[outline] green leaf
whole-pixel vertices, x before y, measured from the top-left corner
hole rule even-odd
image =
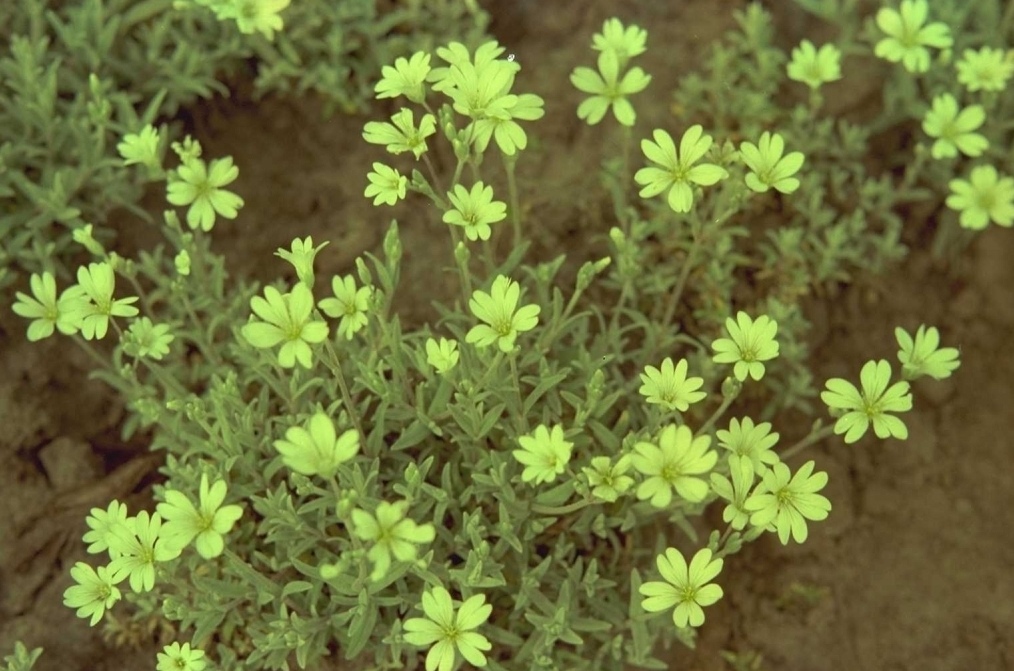
[[[530,414],[532,408],[545,393],[559,384],[566,379],[571,369],[565,367],[561,372],[541,379],[541,381],[523,402],[523,412],[526,417]]]
[[[615,433],[596,420],[588,420],[587,425],[595,435],[596,440],[606,447],[608,452],[613,453],[619,452],[621,445],[621,440]]]
[[[506,404],[501,403],[491,409],[483,419],[479,427],[478,435],[473,437],[477,440],[484,438],[490,433],[496,424],[502,417]]]
[[[574,493],[575,485],[575,481],[571,479],[544,492],[536,497],[535,502],[543,506],[555,507],[563,505],[570,497]]]
[[[300,580],[289,581],[282,590],[280,598],[284,600],[287,596],[307,591],[313,588],[312,583]]]
[[[398,451],[407,449],[417,445],[428,437],[433,435],[429,428],[421,421],[415,420],[408,428],[402,431],[400,436],[389,449],[392,451]]]
[[[378,609],[370,603],[368,594],[364,591],[360,596],[360,604],[356,611],[352,624],[349,630],[349,641],[346,647],[345,660],[354,660],[366,646],[375,627],[378,615]]]

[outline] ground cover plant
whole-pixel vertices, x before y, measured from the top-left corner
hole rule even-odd
[[[831,435],[906,439],[911,379],[948,377],[958,366],[958,351],[941,345],[936,328],[896,329],[898,352],[874,355],[851,379],[822,379],[819,396],[806,369],[799,295],[880,268],[902,256],[900,204],[945,196],[958,228],[1010,223],[1008,178],[973,167],[968,183],[924,157],[897,182],[866,172],[867,129],[821,119],[821,88],[842,77],[834,48],[800,45],[790,60],[771,46],[768,16],[755,5],[738,17],[740,28],[712,53],[707,77],[687,80],[674,98],[686,114],[682,133],[659,128],[635,142],[636,97],[649,89],[652,77],[631,62],[646,48],[647,32],[612,19],[593,40],[597,68],[576,66],[570,82],[589,97],[576,111],[589,124],[610,123],[627,149],[604,166],[603,181],[616,211],[609,256],[582,265],[571,288],[556,281],[563,258],[525,265],[527,227],[514,176],[548,100],[514,91],[522,66],[493,41],[471,49],[458,42],[407,57],[385,69],[376,93],[405,104],[390,120],[366,123],[363,139],[400,156],[372,164],[363,193],[379,207],[410,197],[434,204],[434,217],[418,221],[449,237],[446,261],[458,276],[460,296],[433,325],[405,334],[392,308],[403,253],[397,223],[389,227],[381,255],[363,254],[352,273],[316,278],[313,264],[327,242],[298,237],[276,254],[297,279],[262,287],[231,284],[209,241],[224,219],[242,218],[243,197],[229,190],[238,170],[229,156],[208,159],[190,137],[171,145],[178,167],[164,168],[164,140],[149,126],[123,136],[119,154],[166,182],[168,246],[125,260],[83,231],[75,238],[95,258],[76,272],[77,284],[58,293],[54,273],[36,273],[15,306],[34,341],[62,332],[84,348],[133,409],[125,431],[151,430],[154,448],[168,454],[155,512],[130,512],[117,501],[92,512],[85,541],[100,563],[75,565],[65,603],[96,624],[110,608],[135,621],[164,617],[178,634],[157,662],[192,668],[313,668],[324,655],[366,660],[373,668],[481,666],[492,668],[562,668],[583,663],[664,668],[655,644],[675,637],[692,646],[708,607],[721,599],[724,559],[768,531],[785,544],[806,542],[809,526],[833,513],[814,460],[790,471],[788,457]],[[879,12],[866,47],[908,71],[922,68],[921,50],[950,46],[936,22],[913,46],[926,6],[916,2]],[[932,159],[978,158],[1007,131],[1000,127],[946,134],[931,116],[925,133],[954,142],[954,155],[934,145]],[[738,50],[756,55],[763,76],[743,83],[725,115],[707,109]],[[771,419],[788,408],[815,410],[834,419],[779,450]],[[807,86],[806,102],[765,116],[745,113],[779,77]],[[725,524],[702,532],[700,514],[716,501]],[[501,159],[506,196],[494,190],[493,154]],[[509,256],[497,257],[494,235],[511,239]],[[111,362],[92,342],[115,337]],[[752,401],[756,412],[739,412],[737,401]],[[755,217],[766,239],[743,224]],[[766,118],[754,127],[729,120]]]

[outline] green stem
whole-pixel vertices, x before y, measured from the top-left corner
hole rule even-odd
[[[728,409],[736,399],[736,396],[730,396],[732,397],[724,398],[722,403],[714,412],[702,426],[698,429],[697,434],[702,435],[706,433],[714,424]]]
[[[452,243],[452,257],[458,270],[463,297],[463,305],[467,306],[472,294],[473,290],[470,270],[465,262],[459,260],[457,256],[456,251],[461,240],[457,227],[449,224]]]
[[[693,242],[684,263],[676,286],[671,296],[670,301],[663,316],[661,325],[662,329],[666,329],[671,323],[677,309],[688,278],[693,266],[694,261],[700,246],[701,235],[695,231],[693,238]]]
[[[517,248],[521,242],[521,216],[515,172],[516,156],[508,156],[501,152],[502,157],[507,175],[513,237],[513,248]]]
[[[358,413],[353,403],[340,362],[332,346],[330,338],[325,338],[324,342],[327,358],[323,361],[333,373],[338,383],[344,405],[355,428],[360,438],[360,444],[365,451],[367,444],[367,437],[363,430]],[[316,318],[323,320],[319,312],[315,308]]]
[[[831,436],[834,432],[834,425],[832,424],[812,432],[807,436],[785,450],[778,455],[783,462],[807,447],[813,444]]]
[[[516,362],[516,356],[512,353],[509,358],[509,360],[515,392],[518,404],[518,414],[521,419],[524,434],[529,431],[529,425],[528,420],[523,411],[524,407],[524,403],[521,394],[519,377]]]

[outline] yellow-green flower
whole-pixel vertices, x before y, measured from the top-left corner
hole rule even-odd
[[[941,22],[926,24],[929,8],[928,0],[901,0],[900,11],[883,6],[876,15],[876,24],[887,36],[875,45],[875,55],[894,63],[901,62],[908,72],[919,73],[928,71],[930,62],[930,54],[927,47],[942,49],[950,48],[953,42],[948,26]]]
[[[706,619],[702,607],[712,605],[724,595],[720,585],[709,584],[721,571],[724,563],[723,559],[713,557],[712,550],[705,548],[697,551],[688,565],[680,550],[670,547],[656,559],[657,568],[664,582],[656,581],[644,583],[639,588],[639,593],[646,598],[641,603],[646,612],[657,612],[673,608],[673,623],[680,628],[701,626]]]
[[[411,562],[417,558],[418,545],[432,542],[435,537],[435,527],[429,523],[420,525],[405,516],[408,508],[408,501],[393,503],[382,501],[377,505],[376,516],[366,511],[354,508],[351,512],[354,534],[362,540],[373,543],[366,556],[375,564],[369,579],[375,582],[381,580],[387,573],[393,558],[400,562]]]
[[[261,321],[252,320],[241,328],[241,335],[254,347],[267,349],[282,344],[278,354],[278,363],[284,368],[293,368],[297,362],[306,369],[312,368],[313,351],[309,345],[322,342],[327,336],[329,329],[327,324],[311,317],[314,303],[312,293],[304,284],[299,283],[288,293],[283,295],[272,286],[265,287],[264,296],[251,297],[251,309]]]
[[[186,220],[191,229],[201,228],[205,232],[211,231],[215,222],[216,214],[228,219],[237,218],[239,208],[245,203],[241,197],[222,188],[231,183],[238,177],[239,169],[234,165],[231,157],[212,160],[209,169],[203,160],[195,157],[184,162],[171,177],[167,190],[167,199],[171,204],[179,206],[189,205]]]
[[[821,399],[831,409],[845,412],[837,421],[834,428],[836,434],[845,434],[845,443],[853,443],[860,439],[872,424],[877,436],[882,439],[893,436],[901,440],[907,439],[909,431],[901,419],[886,413],[893,412],[906,412],[912,409],[912,399],[909,382],[901,381],[890,386],[891,370],[890,364],[885,360],[876,361],[870,360],[863,367],[860,375],[862,392],[850,382],[841,378],[831,378],[826,383],[826,391],[821,392]]]
[[[679,214],[689,212],[693,204],[693,192],[692,185],[709,186],[728,176],[727,170],[717,165],[708,163],[695,165],[708,151],[713,141],[712,137],[703,133],[702,125],[693,125],[682,136],[678,153],[671,136],[664,130],[656,129],[653,134],[654,142],[642,139],[641,148],[645,156],[656,165],[642,168],[635,173],[635,181],[643,187],[639,193],[642,198],[651,198],[668,190],[667,201],[671,209]]]
[[[792,58],[787,67],[787,74],[790,79],[804,83],[812,89],[817,89],[823,84],[841,79],[840,61],[841,53],[839,49],[832,44],[826,44],[817,49],[811,41],[804,39],[792,52]]]
[[[414,123],[414,116],[412,110],[407,108],[403,108],[391,117],[392,123],[369,121],[364,128],[363,137],[367,142],[385,146],[390,153],[395,154],[412,151],[417,161],[427,149],[426,138],[436,133],[436,124],[435,117],[431,114],[424,114],[417,129]]]
[[[779,345],[775,338],[777,331],[777,323],[765,314],[754,320],[744,311],[739,311],[735,321],[730,316],[725,323],[729,338],[719,338],[711,344],[716,353],[713,359],[716,363],[734,363],[733,373],[736,379],[741,382],[745,381],[748,375],[757,382],[762,378],[765,372],[764,362],[778,357]]]
[[[317,475],[325,479],[333,478],[337,472],[340,465],[350,460],[358,453],[360,445],[358,432],[354,429],[346,430],[338,437],[332,418],[322,412],[317,412],[311,417],[306,426],[294,426],[287,429],[284,439],[274,441],[273,446],[281,454],[286,467],[295,472],[307,476]]]
[[[541,308],[536,305],[527,305],[517,308],[520,292],[519,284],[500,274],[494,281],[490,293],[479,290],[474,291],[469,303],[470,309],[474,315],[485,323],[472,327],[466,335],[466,342],[474,344],[480,349],[496,344],[503,353],[512,351],[518,334],[535,329]]]
[[[797,151],[784,155],[784,139],[779,135],[764,131],[757,146],[747,141],[740,144],[740,156],[750,170],[745,179],[747,185],[752,191],[765,192],[772,188],[784,194],[792,193],[797,190],[800,184],[799,180],[793,176],[798,172],[804,161],[804,155]]]
[[[992,165],[973,167],[969,180],[955,179],[949,182],[951,193],[945,202],[948,207],[961,213],[958,221],[962,227],[977,230],[985,229],[991,221],[1003,227],[1010,227],[1014,221],[1014,178],[1001,176]]]
[[[989,146],[988,140],[981,134],[974,132],[983,125],[986,117],[984,108],[980,105],[972,105],[960,110],[956,99],[950,94],[945,93],[934,98],[931,109],[925,115],[922,126],[927,135],[936,139],[931,149],[931,155],[936,159],[957,157],[959,151],[966,156],[975,157],[980,156]]]
[[[99,567],[97,571],[84,562],[77,562],[70,570],[71,575],[77,584],[68,588],[64,593],[64,605],[77,610],[76,615],[82,618],[91,617],[90,626],[94,626],[102,617],[106,609],[112,607],[121,597],[120,590],[115,586],[118,581],[114,580],[106,567]]]
[[[486,666],[487,660],[483,652],[491,650],[492,646],[486,637],[475,631],[487,621],[492,612],[492,606],[485,603],[485,595],[473,595],[460,604],[456,615],[454,604],[448,591],[442,585],[423,592],[421,605],[426,617],[408,619],[403,626],[403,639],[411,645],[422,647],[431,646],[425,661],[426,671],[451,671],[454,667],[456,650],[472,666],[481,668]]]
[[[662,430],[657,443],[639,442],[634,446],[635,454],[632,459],[633,467],[648,478],[639,485],[636,493],[638,500],[650,500],[652,507],[665,508],[671,503],[673,488],[686,502],[697,503],[703,501],[708,492],[708,483],[699,476],[708,472],[716,465],[718,454],[710,448],[711,438],[708,434],[694,437],[688,426],[670,424]]]
[[[532,434],[518,437],[518,441],[522,449],[512,451],[512,455],[525,467],[521,477],[523,482],[537,484],[552,482],[560,474],[564,472],[570,460],[573,443],[566,440],[563,427],[559,425],[554,426],[551,431],[544,425],[539,425]]]
[[[787,545],[790,535],[798,543],[804,543],[808,536],[806,520],[821,521],[826,519],[831,509],[831,502],[825,497],[816,493],[826,486],[828,478],[825,472],[812,473],[815,463],[811,460],[805,464],[792,476],[788,467],[783,463],[777,463],[762,476],[762,481],[743,505],[751,513],[750,525],[776,531],[782,544]]]
[[[392,206],[397,202],[405,197],[407,190],[407,178],[397,170],[378,162],[373,162],[373,170],[367,174],[370,183],[363,192],[366,197],[374,197],[374,205],[386,204]]]
[[[687,377],[688,363],[686,359],[681,359],[675,366],[671,358],[667,357],[662,363],[660,369],[649,365],[645,366],[645,372],[639,375],[643,383],[638,392],[646,398],[647,403],[660,405],[667,410],[687,411],[690,405],[704,399],[708,394],[699,390],[705,381],[699,377]]]
[[[1008,81],[1014,72],[1014,51],[984,47],[978,50],[966,49],[961,59],[956,64],[959,82],[972,92],[981,91],[1001,91],[1005,89]]]

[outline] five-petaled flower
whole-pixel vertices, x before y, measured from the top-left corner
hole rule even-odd
[[[693,125],[682,136],[678,154],[672,138],[665,130],[656,129],[653,134],[654,142],[644,139],[641,143],[642,151],[648,159],[658,165],[641,168],[635,175],[635,181],[643,187],[639,193],[642,198],[650,198],[668,190],[667,200],[671,209],[678,213],[689,212],[693,204],[693,194],[692,185],[709,186],[728,176],[728,172],[720,166],[707,163],[694,166],[709,150],[713,141],[712,136],[703,134],[702,125]]]
[[[462,227],[468,239],[472,241],[480,240],[489,240],[491,233],[490,224],[502,221],[506,216],[506,206],[504,202],[493,200],[493,188],[478,180],[470,190],[459,184],[455,185],[453,190],[447,194],[453,207],[443,214],[443,222]]]
[[[593,457],[589,467],[583,467],[582,470],[588,480],[592,495],[604,501],[614,502],[634,484],[634,479],[626,474],[632,465],[632,455],[625,454],[615,461],[605,456]]]
[[[426,617],[409,619],[403,624],[405,642],[420,647],[431,646],[425,661],[426,671],[451,671],[455,661],[455,650],[459,651],[469,664],[481,668],[486,666],[487,660],[483,652],[491,650],[492,646],[486,637],[475,631],[487,621],[492,612],[492,606],[485,603],[485,595],[479,594],[468,598],[459,607],[456,615],[451,595],[444,587],[438,586],[423,593],[421,605]]]
[[[330,243],[325,241],[314,248],[312,236],[308,236],[304,239],[294,238],[291,244],[291,251],[279,247],[274,254],[289,262],[294,268],[300,281],[312,290],[315,283],[315,278],[313,266],[315,258],[318,252]]]
[[[338,336],[344,336],[346,340],[351,340],[357,332],[363,328],[368,322],[367,314],[371,292],[371,287],[364,286],[357,289],[354,277],[350,275],[342,277],[334,276],[332,280],[332,291],[335,296],[322,299],[318,305],[325,314],[332,318],[340,318]]]
[[[708,494],[708,483],[700,477],[715,466],[718,456],[716,452],[710,449],[711,437],[707,434],[694,437],[688,426],[670,424],[661,431],[657,444],[648,442],[637,442],[634,447],[636,453],[632,459],[634,469],[647,477],[637,488],[636,495],[639,500],[649,499],[652,507],[665,508],[670,504],[674,487],[680,497],[691,503],[701,502]]]
[[[458,342],[441,337],[439,342],[432,338],[428,338],[425,345],[426,356],[428,364],[433,367],[438,374],[442,375],[446,374],[455,367],[459,360],[460,354],[458,350]]]
[[[195,506],[183,493],[172,489],[165,489],[163,502],[155,507],[164,520],[160,536],[180,551],[194,540],[198,553],[205,559],[217,558],[224,550],[224,534],[228,533],[242,514],[243,510],[241,506],[233,504],[222,506],[228,491],[226,483],[220,479],[209,487],[208,477],[205,473],[201,479],[199,495],[199,506]]]
[[[792,50],[792,58],[787,67],[787,75],[790,79],[806,84],[812,89],[817,89],[823,84],[841,79],[840,61],[841,53],[839,49],[832,44],[826,44],[817,49],[811,41],[804,39],[799,46]]]
[[[830,409],[847,411],[836,422],[834,429],[836,434],[845,434],[845,443],[854,443],[865,434],[871,423],[877,436],[882,439],[892,436],[904,440],[908,435],[907,427],[900,419],[886,413],[910,411],[912,407],[912,397],[909,391],[909,383],[902,380],[888,387],[891,376],[891,365],[885,360],[876,361],[870,360],[863,367],[860,374],[861,392],[850,382],[841,378],[831,378],[826,383],[826,390],[821,393],[821,398]]]
[[[174,339],[174,335],[170,333],[170,326],[166,324],[155,325],[148,317],[142,317],[132,322],[125,335],[123,346],[124,350],[128,355],[139,358],[150,358],[154,360],[161,360],[163,356],[169,353],[169,346]]]
[[[577,67],[570,76],[571,82],[578,90],[592,95],[580,104],[577,111],[578,117],[586,120],[589,125],[598,124],[610,108],[618,122],[626,126],[633,126],[636,119],[636,112],[627,97],[645,89],[651,80],[651,76],[646,74],[640,67],[633,67],[620,78],[620,61],[615,51],[607,49],[601,52],[598,58],[598,72],[586,67]]]
[[[654,581],[641,584],[638,591],[644,598],[641,604],[645,611],[658,612],[673,608],[673,622],[678,628],[697,627],[704,623],[705,617],[702,607],[712,605],[724,595],[720,585],[710,583],[722,571],[724,559],[713,558],[712,550],[705,548],[697,551],[688,565],[680,550],[670,547],[655,560],[663,581]]]
[[[938,380],[947,378],[960,366],[959,351],[955,348],[939,348],[940,343],[939,332],[935,327],[920,326],[916,332],[914,340],[910,334],[900,327],[896,328],[895,333],[899,346],[898,358],[903,367],[902,371],[904,379],[911,380],[925,375]]]
[[[967,156],[974,157],[980,156],[989,146],[989,142],[983,135],[973,132],[984,123],[986,117],[984,109],[981,105],[972,105],[960,110],[956,99],[949,92],[934,98],[931,109],[927,111],[922,124],[923,129],[930,137],[937,138],[931,149],[932,158],[936,159],[957,157],[959,151]]]
[[[1005,89],[1007,82],[1014,73],[1014,50],[1008,51],[987,47],[983,47],[977,51],[970,49],[964,50],[962,58],[955,64],[958,72],[958,81],[965,86],[968,91],[975,92],[980,90],[997,92]]]
[[[414,123],[414,116],[412,110],[407,108],[403,108],[390,118],[393,123],[372,121],[367,123],[364,128],[363,137],[367,142],[385,146],[390,153],[395,154],[412,151],[417,161],[427,149],[426,138],[436,132],[436,124],[435,117],[431,114],[424,114],[417,129]]]
[[[815,462],[811,460],[805,464],[792,476],[788,467],[780,462],[763,474],[762,481],[744,503],[744,508],[751,513],[750,524],[756,527],[776,531],[782,544],[787,545],[790,535],[798,543],[806,542],[808,534],[806,520],[819,521],[826,519],[831,509],[831,502],[825,497],[816,493],[824,488],[828,480],[825,472],[812,473]]]
[[[377,99],[392,98],[403,95],[411,101],[417,103],[422,103],[425,98],[425,82],[430,70],[430,54],[421,51],[413,54],[409,60],[401,56],[395,60],[394,66],[384,66],[381,71],[382,77],[375,87]]]
[[[417,557],[417,545],[432,542],[435,537],[435,527],[428,523],[420,525],[405,516],[409,504],[407,500],[391,503],[382,500],[377,507],[375,516],[368,512],[357,508],[351,511],[353,533],[362,540],[374,543],[366,555],[375,564],[369,579],[375,582],[381,580],[387,573],[393,556],[397,561],[404,562],[414,561]]]
[[[908,72],[919,73],[929,71],[930,55],[927,46],[942,49],[950,48],[953,42],[948,26],[940,21],[925,25],[929,9],[928,0],[901,0],[900,11],[883,6],[876,15],[876,24],[887,36],[875,45],[875,55],[894,63],[901,62]]]
[[[91,300],[84,302],[78,302],[70,309],[75,313],[71,318],[80,329],[82,335],[86,340],[101,339],[106,335],[110,319],[114,317],[132,317],[138,315],[138,309],[131,305],[139,299],[135,296],[114,300],[115,282],[115,275],[111,265],[107,262],[89,264],[88,268],[80,267],[77,273],[78,284],[83,291],[82,295]]]
[[[312,368],[312,350],[309,344],[322,342],[327,336],[329,328],[326,323],[310,318],[313,307],[313,296],[309,289],[300,282],[289,293],[282,295],[275,287],[267,286],[264,290],[264,297],[254,295],[251,299],[251,309],[262,321],[252,320],[241,328],[241,334],[253,346],[259,348],[271,348],[283,342],[278,355],[278,363],[285,368],[293,368],[297,362],[306,369]]]
[[[1014,221],[1014,178],[1000,175],[992,165],[982,165],[972,169],[969,180],[955,179],[949,182],[950,193],[945,202],[948,207],[960,212],[959,222],[962,227],[977,230],[985,229],[991,221],[1001,226],[1010,227]]]
[[[769,466],[779,462],[779,455],[771,449],[777,444],[780,434],[770,432],[772,425],[766,421],[756,425],[751,417],[744,417],[741,422],[734,417],[730,422],[728,430],[719,430],[715,432],[720,446],[728,450],[735,455],[749,459],[752,463],[754,473],[761,474],[767,471]]]
[[[97,571],[85,562],[77,562],[69,571],[76,584],[66,589],[64,593],[64,605],[75,609],[78,617],[85,618],[91,616],[90,626],[94,626],[102,617],[106,608],[111,608],[113,604],[121,598],[120,590],[115,586],[118,581],[113,580],[107,567],[99,567]]]
[[[793,176],[798,172],[804,161],[804,155],[797,151],[784,155],[784,141],[781,135],[764,131],[757,146],[747,141],[740,144],[740,156],[750,171],[744,179],[750,189],[757,192],[765,192],[772,188],[784,194],[790,194],[797,190],[800,184],[799,180]]]
[[[593,49],[600,51],[614,51],[622,67],[628,60],[645,52],[647,37],[647,31],[635,25],[626,26],[618,19],[614,17],[604,21],[601,32],[593,35]]]
[[[273,40],[274,32],[282,30],[285,24],[279,13],[290,5],[290,0],[231,0],[230,2],[212,3],[219,19],[231,18],[235,20],[240,32],[248,35],[259,31],[267,40]]]
[[[466,341],[481,349],[495,343],[502,352],[508,353],[513,349],[518,334],[535,328],[541,308],[536,305],[526,305],[518,309],[517,305],[520,295],[519,284],[500,274],[494,281],[490,293],[476,290],[469,302],[470,309],[474,315],[485,323],[472,327],[466,335]]]
[[[662,363],[660,369],[649,365],[645,366],[645,372],[638,375],[643,383],[639,390],[649,404],[657,404],[669,410],[687,411],[690,405],[704,399],[707,394],[699,390],[705,381],[699,377],[687,377],[688,363],[686,359],[681,359],[675,366],[671,358],[667,357]]]
[[[30,284],[33,296],[29,296],[21,292],[16,293],[17,302],[12,306],[13,311],[20,316],[33,320],[29,325],[27,334],[28,340],[34,342],[51,336],[56,328],[65,335],[76,333],[80,322],[80,314],[88,300],[83,288],[78,285],[72,286],[65,290],[58,300],[56,283],[53,274],[47,271],[40,275],[33,273],[30,279]]]
[[[124,165],[141,164],[153,169],[161,168],[161,161],[158,153],[158,149],[160,140],[158,131],[149,123],[136,134],[126,134],[121,142],[117,144],[117,149],[120,155],[124,160]]]
[[[152,515],[142,510],[128,525],[114,525],[109,535],[110,555],[115,549],[115,557],[107,567],[113,579],[117,583],[128,577],[131,589],[137,593],[147,592],[153,590],[155,579],[155,563],[171,560],[179,555],[178,547],[168,545],[166,539],[160,536],[162,521],[158,512]]]
[[[333,478],[340,465],[350,460],[358,453],[360,445],[358,432],[354,429],[348,429],[338,436],[331,418],[323,412],[317,412],[310,419],[305,427],[297,426],[288,428],[284,439],[275,440],[273,445],[282,456],[284,464],[291,470],[306,476],[318,475],[326,479]]]
[[[171,204],[179,206],[189,205],[186,220],[191,229],[201,228],[205,232],[209,232],[214,226],[216,214],[228,219],[237,218],[239,208],[245,203],[241,197],[222,188],[231,183],[238,177],[239,169],[234,165],[231,156],[211,161],[210,170],[202,159],[195,157],[184,162],[177,170],[167,186],[167,199]]]
[[[185,643],[181,646],[177,641],[164,647],[162,652],[157,654],[157,663],[156,671],[203,671],[207,664],[204,651],[200,649],[192,649],[190,643]]]
[[[739,311],[735,320],[727,318],[725,325],[730,338],[719,338],[711,344],[716,353],[713,359],[716,363],[734,363],[733,374],[738,381],[743,382],[748,375],[756,381],[762,379],[766,368],[762,362],[773,359],[778,355],[779,345],[775,338],[777,331],[777,323],[765,314],[754,320],[744,311]]]
[[[407,177],[401,175],[399,171],[379,162],[373,162],[373,170],[367,174],[369,182],[364,192],[365,197],[374,197],[373,205],[377,206],[381,204],[393,205],[405,197],[407,190]]]
[[[522,481],[535,484],[552,482],[558,475],[563,473],[570,460],[573,443],[566,440],[563,427],[559,425],[553,426],[551,431],[544,425],[539,425],[532,434],[518,437],[518,441],[522,448],[511,453],[525,468],[522,474]]]

